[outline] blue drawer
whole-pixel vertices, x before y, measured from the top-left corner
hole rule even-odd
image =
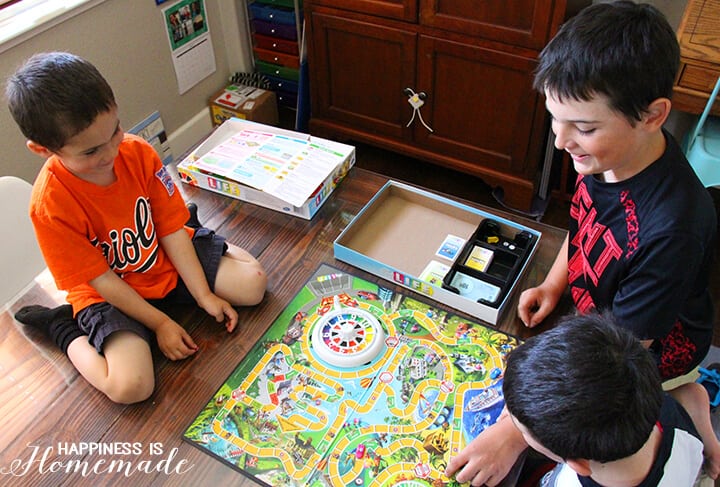
[[[270,90],[280,92],[286,92],[297,93],[299,88],[299,83],[295,81],[287,79],[269,75],[264,75],[270,82]]]
[[[248,6],[254,20],[261,20],[269,23],[289,25],[295,26],[296,23],[294,10],[290,10],[280,7],[276,7],[257,3],[253,3]]]

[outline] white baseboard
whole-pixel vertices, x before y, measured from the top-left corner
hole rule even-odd
[[[209,134],[212,129],[212,121],[210,115],[209,109],[205,108],[177,129],[168,135],[168,141],[175,161],[189,149]]]

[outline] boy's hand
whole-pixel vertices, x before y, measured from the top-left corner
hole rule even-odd
[[[521,434],[508,414],[500,417],[496,423],[485,430],[471,442],[456,456],[450,459],[445,474],[449,479],[454,475],[457,482],[461,483],[470,482],[474,486],[486,485],[491,487],[499,484],[507,475],[521,454],[528,447]]]
[[[556,306],[559,300],[559,296],[553,291],[541,285],[537,287],[527,289],[521,293],[518,305],[518,316],[526,326],[531,328],[541,323],[552,311]]]
[[[214,317],[218,323],[224,322],[227,331],[232,332],[236,327],[238,320],[238,315],[236,310],[226,301],[211,292],[200,301],[198,301],[198,305],[210,315]]]
[[[198,347],[187,332],[178,324],[172,320],[166,320],[155,331],[159,347],[163,354],[170,360],[181,360],[197,352]]]

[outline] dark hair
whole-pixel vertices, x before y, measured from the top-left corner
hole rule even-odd
[[[567,317],[555,328],[529,339],[509,354],[503,385],[503,390],[508,411],[524,425],[538,442],[564,459],[584,459],[607,462],[627,457],[638,451],[648,439],[654,425],[659,418],[663,395],[660,377],[655,362],[650,354],[630,332],[617,326],[609,315],[591,314],[587,315]]]
[[[60,52],[38,53],[29,59],[7,80],[6,95],[10,111],[25,137],[53,151],[58,150],[65,145],[68,139],[90,126],[99,114],[107,111],[116,106],[113,90],[95,67],[87,61],[72,54]]]
[[[651,102],[662,97],[670,99],[676,74],[679,68],[680,52],[675,33],[662,13],[652,5],[635,3],[630,1],[618,1],[613,3],[602,3],[589,6],[567,21],[540,54],[538,67],[535,74],[534,85],[537,90],[550,92],[560,100],[568,98],[580,101],[588,101],[598,94],[607,96],[612,109],[622,114],[632,123],[639,121]]]

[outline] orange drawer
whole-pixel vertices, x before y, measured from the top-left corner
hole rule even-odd
[[[285,39],[261,35],[262,34],[254,34],[255,42],[255,46],[258,48],[274,51],[278,51],[297,56],[299,53],[297,42],[291,41]]]
[[[256,47],[254,50],[256,57],[260,60],[270,63],[287,67],[295,68],[299,68],[299,57],[275,51],[258,48]]]

